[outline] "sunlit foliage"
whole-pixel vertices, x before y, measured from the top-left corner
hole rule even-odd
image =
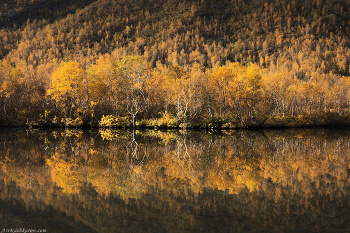
[[[126,117],[122,127],[159,127],[157,123],[166,113],[176,117],[176,121],[162,127],[203,128],[220,128],[274,126],[327,125],[349,125],[350,50],[347,36],[349,32],[349,3],[343,0],[329,1],[255,1],[249,4],[244,1],[210,1],[204,0],[188,1],[126,1],[116,0],[88,1],[69,3],[65,1],[67,8],[56,12],[51,9],[39,9],[40,1],[24,0],[9,4],[7,0],[2,7],[0,37],[0,124],[5,125],[63,125],[70,126],[87,125],[98,126],[103,116]],[[27,14],[27,11],[38,13],[38,20],[12,22],[11,14]],[[58,1],[48,0],[44,4],[55,5]]]

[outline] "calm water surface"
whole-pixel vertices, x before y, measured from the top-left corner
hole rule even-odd
[[[350,232],[350,129],[313,129],[211,132],[183,131],[114,131],[46,130],[4,129],[0,131],[0,229],[44,229],[48,232]]]

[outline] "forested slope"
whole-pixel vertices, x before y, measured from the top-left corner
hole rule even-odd
[[[38,11],[34,20],[27,20],[25,24],[17,23],[13,15],[17,6],[12,5],[12,11],[2,5],[2,25],[0,32],[0,106],[3,125],[31,121],[41,124],[78,124],[101,120],[103,115],[113,115],[113,120],[130,122],[144,120],[143,125],[168,125],[173,121],[175,126],[185,125],[189,122],[202,122],[206,126],[244,127],[248,126],[273,125],[287,126],[308,125],[348,124],[349,84],[349,1],[342,0],[334,1],[243,1],[239,0],[225,1],[140,1],[105,0],[92,2],[77,1],[54,12],[56,1],[18,1],[24,6],[46,4],[53,6],[49,14],[39,7],[26,8]]]

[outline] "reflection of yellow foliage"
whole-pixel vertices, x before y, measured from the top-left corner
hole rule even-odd
[[[145,133],[148,137],[172,138],[173,143],[151,146],[149,141],[138,140],[137,152],[132,157],[127,148],[130,142],[126,137],[116,143],[101,142],[108,146],[98,147],[98,143],[91,144],[89,140],[74,141],[70,151],[67,146],[46,161],[51,173],[52,181],[39,174],[37,179],[37,172],[27,166],[23,170],[23,164],[19,165],[18,160],[14,159],[8,152],[0,162],[0,174],[7,182],[14,181],[19,187],[31,187],[34,179],[42,185],[53,181],[67,193],[78,193],[82,185],[86,182],[92,185],[100,195],[117,195],[126,200],[130,198],[139,198],[148,192],[150,187],[158,188],[167,192],[178,193],[187,190],[193,193],[201,193],[205,188],[209,188],[226,192],[231,194],[249,191],[254,192],[261,189],[264,193],[267,189],[266,183],[272,183],[275,189],[271,195],[273,200],[277,201],[282,199],[285,192],[300,193],[307,196],[313,194],[313,187],[322,188],[317,192],[329,195],[336,189],[347,187],[348,181],[349,158],[345,155],[350,151],[350,147],[344,143],[339,151],[339,141],[335,140],[324,144],[322,140],[313,139],[306,142],[296,136],[292,137],[293,143],[287,137],[283,142],[283,146],[274,143],[275,139],[271,139],[270,146],[265,145],[263,140],[254,139],[254,146],[250,142],[251,135],[243,136],[235,142],[235,136],[220,138],[210,139],[210,147],[205,140],[198,141],[189,139],[189,135],[180,135],[158,131]],[[73,152],[75,157],[66,158],[68,153]],[[323,184],[336,184],[325,187]],[[34,155],[34,150],[27,153]],[[137,140],[143,135],[138,134]]]
[[[84,180],[83,176],[79,173],[78,169],[78,165],[73,162],[73,160],[66,162],[65,160],[58,158],[60,156],[56,153],[55,155],[50,158],[52,159],[47,159],[47,164],[50,166],[51,170],[51,177],[53,181],[58,185],[56,186],[63,188],[63,191],[70,194],[77,193],[79,192],[79,189],[82,185]]]
[[[167,145],[175,141],[177,136],[175,132],[166,132],[160,131],[156,130],[158,131],[150,131],[146,134],[153,137],[161,138],[160,139],[162,140],[163,144]]]
[[[11,166],[12,164],[7,162],[11,162],[9,161],[6,162],[8,163],[4,163],[0,164],[0,166],[2,170],[3,173],[7,174],[8,178],[9,178],[8,182],[10,181],[14,181],[19,186],[24,187],[26,183],[26,177],[23,171],[23,169],[18,169],[18,167],[12,166]]]
[[[116,132],[109,129],[102,129],[104,130],[99,130],[99,132],[103,140],[113,140],[118,138],[118,134],[114,133]]]
[[[111,174],[109,169],[102,168],[89,168],[88,182],[92,184],[95,188],[98,194],[107,196],[112,193],[115,181],[114,176],[115,175]]]
[[[251,192],[258,189],[260,185],[261,181],[260,169],[254,164],[250,164],[245,161],[238,158],[231,160],[229,159],[225,160],[221,157],[216,157],[214,162],[208,169],[208,185],[223,191],[227,191],[228,193],[235,194],[240,193],[244,188],[248,188]]]
[[[339,165],[338,155],[336,154],[329,154],[328,158],[329,160],[337,165]]]
[[[126,201],[129,199],[137,199],[141,198],[142,194],[143,193],[138,190],[139,189],[135,189],[135,188],[128,185],[126,186],[116,186],[115,189],[115,194],[119,196],[122,199]],[[144,191],[143,189],[142,191]]]
[[[89,151],[91,155],[93,155],[97,153],[97,151],[91,148],[90,147]]]
[[[117,174],[112,173],[111,169],[107,168],[108,164],[108,162],[104,156],[97,151],[91,148],[90,149],[90,156],[88,160],[88,165],[89,171],[87,181],[93,185],[98,193],[101,195],[109,196],[108,195],[113,192],[113,188]]]
[[[117,182],[115,187],[114,192],[118,195],[124,200],[131,199],[129,198],[137,199],[141,198],[142,194],[146,193],[148,190],[148,181],[149,177],[145,175],[146,170],[145,167],[141,166],[131,166],[128,168],[130,172],[125,176],[119,176],[120,179]]]
[[[194,193],[198,193],[202,191],[203,179],[204,172],[201,168],[201,162],[191,157],[191,153],[193,155],[193,148],[188,147],[187,150],[183,148],[177,148],[177,150],[168,153],[164,155],[163,162],[163,166],[166,168],[165,173],[167,177],[170,187],[176,188],[182,186],[190,185],[191,189]]]
[[[69,130],[62,131],[61,134],[62,137],[70,137],[74,136],[78,138],[80,138],[82,136],[83,132],[80,130],[73,129],[69,129]]]
[[[89,167],[98,168],[104,168],[108,165],[108,161],[105,159],[103,155],[98,153],[96,150],[90,149],[90,155],[91,155],[88,161],[88,163]]]

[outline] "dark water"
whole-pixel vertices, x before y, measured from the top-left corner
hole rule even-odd
[[[30,131],[14,129],[4,129],[0,131],[0,230],[17,229],[37,229],[49,232],[350,232],[350,178],[349,174],[350,158],[350,129],[315,129],[213,132],[181,131],[101,131],[97,132],[74,130],[65,131],[55,130],[45,130]]]

